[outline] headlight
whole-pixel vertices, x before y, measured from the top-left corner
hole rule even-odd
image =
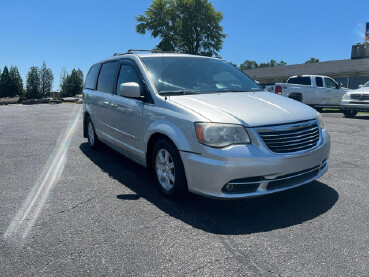
[[[343,100],[350,100],[351,96],[350,93],[345,93],[342,99]]]
[[[324,129],[324,126],[323,119],[320,113],[318,111],[317,113],[317,117],[319,121],[321,128]]]
[[[208,146],[219,148],[227,146],[234,144],[245,144],[250,143],[249,137],[243,125],[224,124],[216,123],[195,123],[195,129],[198,140],[201,143]]]

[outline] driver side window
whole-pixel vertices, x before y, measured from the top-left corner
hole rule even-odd
[[[333,80],[329,78],[325,78],[326,89],[327,88],[337,88],[336,82],[333,81]]]
[[[139,76],[136,71],[133,67],[132,65],[124,64],[122,64],[121,67],[117,84],[117,93],[119,96],[120,86],[122,83],[133,82],[134,82],[140,85],[141,93],[142,96],[142,87],[141,82]]]

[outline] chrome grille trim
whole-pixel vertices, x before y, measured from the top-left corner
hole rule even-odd
[[[271,126],[259,127],[255,129],[267,148],[271,151],[275,153],[283,154],[287,153],[304,152],[311,150],[318,146],[321,141],[321,132],[319,126],[318,120],[309,120],[311,121],[298,122],[290,124]]]
[[[365,100],[369,100],[369,94],[351,94],[351,99],[357,100],[361,100],[361,101]]]
[[[297,134],[302,134],[306,133],[306,130],[301,130],[303,131],[293,132],[285,133],[277,134],[273,134],[267,135],[270,137],[283,135],[284,136],[295,136]],[[318,127],[317,127],[313,126],[315,127],[310,127],[311,130],[316,130],[314,129],[318,130]],[[274,132],[274,130],[273,130],[269,132]],[[268,133],[266,132],[262,131],[264,132],[262,133]],[[289,130],[285,130],[283,131],[287,131]]]

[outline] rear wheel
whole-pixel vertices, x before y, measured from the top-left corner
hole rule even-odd
[[[350,118],[352,118],[356,116],[357,112],[358,111],[347,110],[343,110],[343,115],[344,113],[345,117]]]
[[[95,149],[96,148],[98,147],[100,142],[97,137],[94,126],[90,117],[88,117],[87,126],[87,130],[88,140],[90,147]]]
[[[302,102],[302,95],[298,93],[291,93],[289,97],[290,98],[296,101],[301,102]]]
[[[187,183],[183,164],[179,153],[176,147],[172,143],[165,139],[163,139],[158,141],[155,145],[153,150],[152,161],[152,167],[155,179],[160,188],[163,193],[169,197],[176,197],[184,195],[187,191]]]

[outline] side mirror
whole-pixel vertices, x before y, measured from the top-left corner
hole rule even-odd
[[[336,89],[340,89],[342,87],[342,83],[338,83],[336,86]]]
[[[360,84],[358,87],[360,88],[364,86],[365,85]]]
[[[141,98],[141,96],[140,87],[138,83],[132,82],[128,82],[126,83],[122,83],[120,86],[119,95],[122,96],[130,98]]]

